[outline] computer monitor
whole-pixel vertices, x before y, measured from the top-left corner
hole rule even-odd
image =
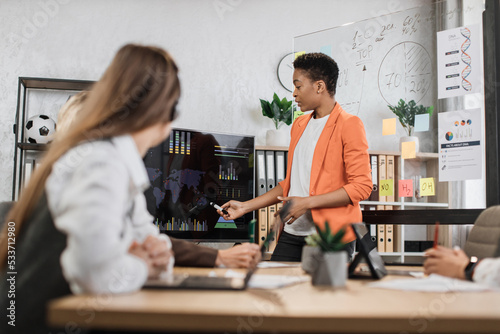
[[[210,204],[212,202],[220,206],[230,200],[245,201],[254,198],[254,137],[250,136],[207,132],[175,128],[162,144],[149,150],[144,160],[152,186],[145,193],[148,210],[154,217],[154,222],[161,233],[165,233],[174,237],[196,241],[219,242],[240,242],[249,240],[248,224],[253,217],[253,212],[231,221],[225,221]]]

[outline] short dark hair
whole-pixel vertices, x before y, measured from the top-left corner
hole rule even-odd
[[[302,70],[306,72],[309,78],[313,81],[324,80],[327,89],[331,96],[335,95],[337,82],[339,73],[338,65],[332,58],[325,54],[321,53],[307,53],[297,57],[293,63],[294,68]]]

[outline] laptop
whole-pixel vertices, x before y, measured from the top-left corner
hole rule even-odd
[[[201,275],[179,274],[174,274],[173,277],[165,278],[151,279],[146,282],[143,288],[148,289],[190,289],[213,290],[243,290],[247,288],[250,279],[257,268],[258,263],[253,264],[255,265],[248,267],[245,277],[214,277]],[[267,246],[273,237],[275,232],[274,225],[267,235],[261,247],[261,260]]]
[[[349,267],[349,278],[369,278],[380,279],[387,275],[396,275],[411,276],[411,271],[407,270],[387,270],[383,260],[378,252],[375,244],[372,240],[365,223],[353,223],[351,226],[356,236],[358,253]],[[362,259],[366,261],[369,271],[356,271]]]

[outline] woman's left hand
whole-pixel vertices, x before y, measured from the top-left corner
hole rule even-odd
[[[292,224],[295,220],[304,214],[310,207],[310,197],[294,197],[296,196],[288,197],[284,197],[278,196],[279,201],[292,201],[292,204],[286,217],[284,217],[283,222],[288,224]],[[279,211],[275,213],[275,216],[279,215]]]

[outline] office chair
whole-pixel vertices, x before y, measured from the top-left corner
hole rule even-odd
[[[496,205],[488,208],[483,211],[476,220],[473,227],[470,232],[464,248],[465,253],[469,256],[475,256],[480,259],[488,257],[492,257],[499,256],[498,252],[500,251],[500,205]]]

